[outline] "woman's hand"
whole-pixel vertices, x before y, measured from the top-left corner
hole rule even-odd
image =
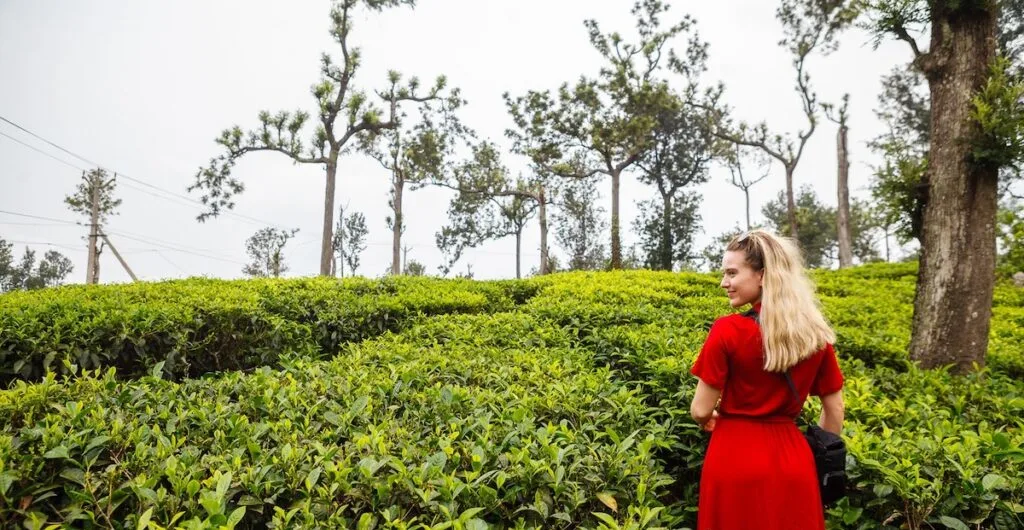
[[[716,426],[717,420],[719,416],[719,412],[715,409],[712,413],[711,417],[702,427],[702,429],[708,432],[712,432]]]

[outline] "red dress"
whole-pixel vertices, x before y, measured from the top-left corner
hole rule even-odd
[[[763,530],[824,530],[824,519],[812,453],[794,421],[808,395],[827,395],[842,389],[843,379],[831,344],[789,369],[800,398],[798,405],[784,375],[763,370],[762,340],[758,324],[751,317],[735,314],[717,319],[690,373],[723,393],[719,407],[720,416],[712,433],[703,465],[699,491],[698,530],[739,530],[756,528]]]

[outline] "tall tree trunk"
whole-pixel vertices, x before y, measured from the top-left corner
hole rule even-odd
[[[393,224],[392,263],[392,274],[397,275],[402,273],[400,259],[402,227],[403,225],[403,214],[402,197],[404,189],[404,179],[400,172],[396,169],[394,174],[393,197],[393,211],[394,215]]]
[[[786,172],[786,183],[787,209],[790,232],[789,236],[798,241],[798,228],[795,202],[793,186],[793,175],[794,167],[787,164],[785,168]]]
[[[672,199],[671,194],[663,194],[663,216],[662,239],[662,244],[660,260],[660,265],[662,270],[670,271],[673,269],[672,264],[672,250],[673,246],[671,225],[672,213]]]
[[[547,203],[544,186],[540,186],[538,196],[539,211],[538,215],[540,230],[540,261],[539,274],[544,275],[549,273],[548,266],[548,226],[546,212],[546,207]]]
[[[345,256],[344,247],[344,226],[345,216],[343,210],[339,210],[339,220],[341,224],[339,230],[341,233],[339,237],[339,247],[336,252],[337,256],[336,260],[338,263],[337,271],[339,272],[338,277],[344,278],[344,260]]]
[[[852,266],[853,258],[849,222],[850,209],[848,184],[849,168],[848,150],[847,146],[848,130],[845,121],[840,124],[837,136],[838,178],[837,187],[838,200],[837,211],[837,229],[839,253],[839,267],[844,268]]]
[[[516,278],[519,279],[521,278],[521,250],[522,228],[518,227],[516,234]]]
[[[931,53],[920,62],[928,78],[931,96],[931,112],[929,166],[926,176],[927,198],[923,213],[923,228],[920,264],[915,299],[910,355],[926,369],[951,364],[960,372],[971,371],[973,363],[984,365],[989,333],[995,266],[995,228],[998,168],[971,163],[970,148],[980,133],[979,126],[971,116],[972,98],[986,82],[995,54],[996,17],[993,8],[964,8],[953,14],[939,12],[932,22]]]
[[[748,232],[751,228],[750,215],[750,198],[749,187],[744,187],[743,190],[745,196],[746,218],[746,229]]]
[[[611,261],[610,268],[614,270],[622,269],[619,212],[619,195],[621,170],[615,170],[611,172],[612,188],[611,234]]]
[[[326,181],[324,203],[324,215],[320,267],[320,276],[331,276],[331,263],[333,255],[333,232],[337,161],[338,160],[339,150],[332,148],[329,154],[326,172]]]

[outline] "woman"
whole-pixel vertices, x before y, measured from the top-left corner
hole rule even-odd
[[[820,396],[823,407],[820,424],[826,430],[839,434],[844,412],[841,390],[843,380],[832,345],[836,337],[823,316],[796,244],[763,230],[752,230],[732,240],[724,253],[722,287],[726,289],[730,304],[735,309],[751,303],[753,312],[722,317],[715,322],[691,371],[698,379],[690,413],[705,430],[713,431],[703,466],[699,492],[698,530],[783,529],[825,529],[815,466],[810,448],[794,421],[808,395]]]

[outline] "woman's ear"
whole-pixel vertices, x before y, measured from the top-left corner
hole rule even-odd
[[[759,287],[763,287],[764,270],[763,269],[759,271],[758,270],[759,283]]]

